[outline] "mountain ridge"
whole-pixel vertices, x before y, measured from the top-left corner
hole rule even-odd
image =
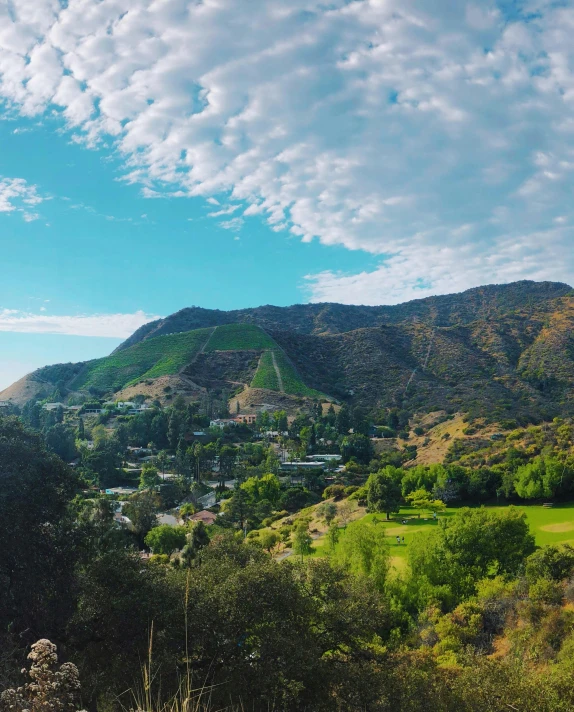
[[[228,311],[207,309],[200,307],[188,307],[142,326],[116,348],[116,352],[143,340],[164,334],[232,323],[254,323],[268,330],[285,330],[286,322],[292,330],[301,333],[341,333],[363,327],[377,326],[387,322],[395,323],[411,318],[428,319],[434,309],[436,323],[441,326],[470,318],[469,312],[480,313],[486,308],[491,310],[497,306],[490,299],[487,303],[479,298],[493,295],[502,296],[511,304],[519,304],[522,291],[526,288],[532,292],[531,297],[542,297],[547,300],[563,296],[572,291],[572,287],[564,283],[522,280],[502,285],[492,284],[470,289],[460,293],[433,296],[409,301],[396,305],[367,306],[332,303],[320,303],[298,304],[285,307],[270,305]],[[456,312],[447,309],[454,301],[463,306],[462,311]],[[346,320],[353,318],[353,325],[346,328]]]
[[[21,404],[32,397],[49,397],[50,389],[64,398],[82,393],[108,398],[125,391],[157,398],[159,378],[164,391],[192,399],[208,392],[225,399],[243,392],[242,403],[255,404],[248,391],[254,388],[260,401],[266,393],[278,395],[285,384],[294,409],[308,399],[328,398],[372,409],[398,408],[420,413],[448,408],[501,418],[512,414],[524,420],[551,417],[572,411],[574,404],[574,293],[569,286],[561,283],[520,281],[506,285],[489,285],[453,295],[426,298],[394,307],[358,307],[334,304],[273,306],[227,312],[190,307],[141,328],[108,357],[90,362],[43,367],[0,394]]]

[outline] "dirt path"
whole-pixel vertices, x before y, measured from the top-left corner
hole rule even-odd
[[[275,352],[271,350],[273,365],[277,376],[279,391],[282,393],[286,393],[283,385],[282,377],[276,359]]]
[[[206,341],[204,343],[199,353],[204,353],[206,348],[213,336],[215,332],[218,327],[216,325],[212,330]]]

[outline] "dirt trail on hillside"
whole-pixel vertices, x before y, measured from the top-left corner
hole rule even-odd
[[[281,393],[285,393],[285,391],[280,370],[277,363],[275,353],[274,351],[271,351],[273,364],[277,377],[279,390]]]

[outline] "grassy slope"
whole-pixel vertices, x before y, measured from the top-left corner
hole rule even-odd
[[[276,372],[273,363],[271,351],[265,351],[262,355],[256,372],[251,384],[251,388],[259,388],[273,390],[279,390],[279,386]]]
[[[189,332],[164,336],[144,341],[108,357],[88,362],[83,370],[70,384],[72,390],[81,390],[92,386],[102,390],[118,390],[136,381],[177,373],[182,368],[197,354],[213,330],[208,328]]]
[[[276,347],[274,350],[277,364],[281,374],[285,393],[292,395],[298,395],[310,398],[323,398],[326,396],[320,392],[306,386],[299,374],[283,351]],[[264,388],[272,390],[278,390],[279,386],[277,376],[273,364],[271,352],[267,351],[262,356],[257,371],[251,384],[252,388]]]
[[[254,350],[273,349],[278,347],[275,341],[259,327],[255,325],[243,324],[231,324],[217,327],[206,348],[206,352],[218,351],[241,350]]]
[[[247,324],[221,325],[215,329],[207,328],[148,339],[104,358],[88,362],[70,384],[71,390],[84,390],[91,387],[104,391],[117,391],[140,381],[178,373],[185,366],[204,348],[206,352],[244,350],[264,351],[252,387],[278,390],[279,386],[272,360],[271,349],[275,354],[287,393],[319,398],[321,394],[305,385],[295,369],[273,339],[258,326]]]

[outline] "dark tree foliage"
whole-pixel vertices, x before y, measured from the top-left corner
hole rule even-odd
[[[69,505],[79,485],[76,476],[58,457],[46,451],[39,435],[26,431],[16,417],[0,419],[0,636],[10,628],[32,638],[45,637],[58,634],[69,616],[74,593],[73,570],[77,556],[75,531],[69,515]]]

